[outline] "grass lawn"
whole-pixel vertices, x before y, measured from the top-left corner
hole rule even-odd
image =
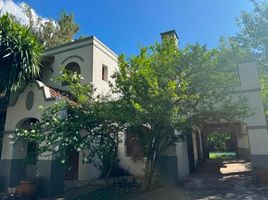
[[[209,158],[212,159],[235,159],[236,157],[236,153],[234,152],[209,152]]]
[[[137,188],[133,187],[105,187],[91,192],[87,194],[81,196],[71,200],[127,200],[138,195],[140,193]]]

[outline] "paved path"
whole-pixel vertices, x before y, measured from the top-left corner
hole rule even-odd
[[[249,162],[245,162],[237,160],[230,161],[214,160],[208,160],[202,167],[193,174],[186,179],[179,187],[180,189],[189,194],[190,198],[194,200],[268,200],[268,186],[261,186],[256,184],[251,175],[251,166]]]
[[[155,190],[140,196],[132,200],[268,200],[268,187],[262,186],[257,186],[252,178],[251,173],[251,168],[250,163],[236,160],[232,161],[212,160],[208,160],[205,164],[194,173],[187,178],[187,179],[177,186],[172,186]]]

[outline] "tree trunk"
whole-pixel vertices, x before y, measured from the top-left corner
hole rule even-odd
[[[112,156],[111,157],[110,162],[110,166],[108,170],[107,171],[105,178],[105,184],[108,185],[110,180],[111,173],[114,166],[118,151],[118,145],[114,145],[116,146],[114,150],[115,150]]]
[[[149,190],[153,179],[153,178],[155,170],[155,164],[156,158],[155,153],[154,153],[151,158],[147,158],[145,164],[144,177],[143,177],[141,189],[144,191],[148,190],[148,188]]]

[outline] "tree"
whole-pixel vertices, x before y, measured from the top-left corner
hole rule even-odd
[[[49,48],[62,44],[72,41],[73,37],[77,33],[79,29],[79,25],[75,23],[73,14],[69,14],[69,16],[65,11],[61,11],[59,19],[55,21],[55,20],[50,19],[46,20],[42,20],[39,16],[36,20],[33,14],[33,11],[31,7],[25,4],[24,11],[29,20],[29,25],[34,33],[36,34],[39,39],[40,42],[45,45],[46,48]]]
[[[248,52],[249,55],[253,55],[253,57],[257,62],[260,74],[260,85],[262,93],[263,102],[265,107],[266,115],[268,115],[268,68],[268,21],[268,2],[258,2],[255,0],[251,0],[254,6],[252,12],[242,12],[240,19],[238,24],[240,28],[240,30],[234,38],[239,44],[241,49],[243,49]]]
[[[12,89],[16,89],[22,85],[26,81],[38,77],[40,70],[39,64],[43,48],[31,31],[28,27],[21,25],[13,20],[10,16],[7,14],[0,17],[0,72],[0,94],[6,91],[9,93]]]
[[[155,167],[159,157],[166,149],[183,139],[182,133],[186,129],[191,128],[195,125],[200,125],[205,122],[222,119],[231,120],[247,116],[250,110],[245,99],[240,99],[234,100],[230,93],[237,76],[232,65],[228,68],[224,67],[227,62],[223,49],[220,51],[215,49],[209,50],[204,46],[198,44],[186,46],[184,49],[179,49],[173,39],[166,39],[161,44],[157,44],[141,49],[139,55],[130,58],[126,60],[124,55],[119,56],[119,70],[115,75],[114,93],[119,93],[121,97],[118,101],[119,108],[130,132],[136,137],[146,158],[142,187],[144,190],[150,188],[155,171]]]
[[[268,24],[267,22],[268,18],[267,14],[268,10],[268,4],[267,2],[259,3],[255,0],[251,0],[251,3],[252,1],[254,7],[252,12],[242,12],[240,19],[238,24],[240,28],[240,32],[237,33],[236,39],[244,49],[249,49],[258,61],[267,62],[267,58],[266,54],[268,50],[268,36],[267,38],[268,30]]]
[[[214,132],[210,134],[209,134],[207,139],[209,151],[216,152],[216,151],[221,152],[231,151],[235,151],[232,146],[231,144],[232,140],[231,142],[232,136],[231,138],[231,133],[227,132]]]
[[[31,128],[31,130],[16,130],[17,134],[15,141],[23,139],[29,142],[33,142],[39,144],[38,153],[43,155],[50,154],[55,154],[62,163],[64,164],[68,156],[67,152],[70,150],[78,152],[82,152],[83,158],[83,162],[93,164],[101,171],[104,178],[108,181],[112,170],[116,163],[118,146],[121,141],[121,135],[124,130],[125,125],[118,120],[117,121],[118,115],[113,101],[108,101],[104,98],[100,97],[94,97],[94,87],[90,84],[81,84],[81,75],[64,70],[60,80],[67,83],[69,94],[68,93],[70,99],[66,101],[56,102],[53,106],[43,109],[42,120],[34,124]]]
[[[0,80],[0,149],[2,146],[2,140],[5,121],[6,115],[6,109],[9,102],[10,95],[12,91],[16,90],[29,80],[38,77],[40,69],[39,64],[40,59],[43,48],[31,31],[28,27],[21,25],[13,19],[14,18],[7,14],[0,17]]]

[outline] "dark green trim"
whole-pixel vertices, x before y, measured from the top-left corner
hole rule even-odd
[[[68,52],[68,51],[77,49],[82,48],[84,47],[93,45],[93,42],[90,43],[78,46],[67,48],[69,49],[60,50],[60,49],[59,47],[59,51],[53,53],[53,52],[47,55],[50,55],[48,56],[56,55],[61,53]]]
[[[268,169],[268,155],[251,155],[251,159],[252,165],[254,169]]]
[[[243,159],[247,161],[250,161],[250,149],[248,148],[237,148],[237,155],[239,159]]]
[[[4,181],[4,184],[5,188],[12,187],[19,185],[20,181],[24,179],[25,178],[26,166],[26,160],[24,159],[2,159],[4,160],[0,160],[0,178],[1,176]]]
[[[90,41],[94,39],[94,36],[90,36],[82,39],[74,40],[74,41],[63,44],[50,48],[45,51],[45,54],[51,51],[53,51],[61,48],[70,46],[72,45],[81,43],[86,41]]]
[[[159,157],[157,165],[158,173],[159,171],[162,181],[164,181],[168,183],[175,183],[179,182],[178,165],[177,156],[169,156],[163,155]]]
[[[64,192],[64,168],[62,164],[58,161],[56,160],[39,160],[37,164],[39,171],[38,178],[40,182],[40,191],[39,191],[41,196],[54,196],[60,194]]]

